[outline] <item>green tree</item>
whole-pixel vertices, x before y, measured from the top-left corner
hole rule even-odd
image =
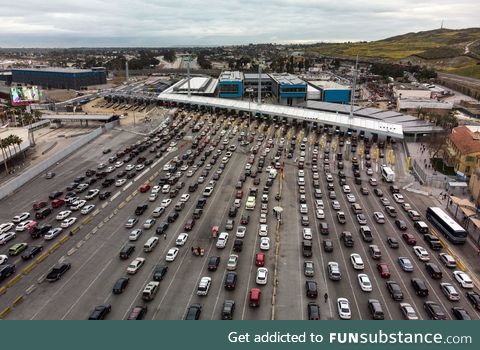
[[[25,152],[21,152],[21,148],[21,143],[23,143],[23,139],[17,135],[12,135],[12,143],[15,145],[17,145],[19,152],[20,152],[23,154],[24,159],[26,159],[26,157]]]
[[[5,139],[0,139],[0,147],[2,151],[3,161],[5,167],[6,173],[7,174],[9,173],[8,166],[8,161],[6,152],[7,144],[7,140]]]

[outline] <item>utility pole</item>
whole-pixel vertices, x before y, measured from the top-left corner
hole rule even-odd
[[[353,81],[351,93],[351,101],[349,118],[350,126],[351,127],[353,116],[353,110],[355,99],[355,93],[357,76],[358,68],[358,53],[357,55],[355,66],[355,68],[353,76]]]
[[[125,76],[127,83],[129,79],[129,73],[128,62],[128,58],[126,58],[125,67]]]
[[[191,97],[191,93],[190,80],[190,55],[188,55],[187,58],[187,75],[188,93],[188,97]]]
[[[258,104],[261,104],[261,72],[261,66],[259,61],[258,66]]]

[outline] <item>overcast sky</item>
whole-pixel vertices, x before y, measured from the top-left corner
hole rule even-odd
[[[12,1],[0,0],[0,47],[64,47],[95,46],[201,46],[275,42],[279,43],[298,42],[377,40],[409,32],[439,28],[442,20],[446,28],[463,28],[479,26],[480,1],[476,0],[356,0],[150,0],[49,0],[45,1],[31,0]]]

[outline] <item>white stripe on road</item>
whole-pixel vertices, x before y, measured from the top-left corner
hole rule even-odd
[[[127,184],[127,185],[123,187],[123,191],[126,191],[133,183],[133,181],[132,181]]]
[[[147,173],[150,169],[151,168],[148,168],[146,169],[140,174],[136,177],[135,177],[133,181],[135,182],[137,181]]]
[[[113,200],[115,200],[121,193],[121,191],[119,191],[114,195],[112,196],[110,201],[113,202]]]

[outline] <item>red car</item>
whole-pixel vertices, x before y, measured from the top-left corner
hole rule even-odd
[[[184,228],[186,231],[190,231],[192,230],[195,223],[195,219],[189,219],[186,223],[184,227]]]
[[[408,245],[416,245],[417,242],[416,241],[415,237],[410,233],[406,233],[402,234],[402,236],[405,241]]]
[[[243,191],[241,190],[237,190],[236,193],[236,197],[237,199],[241,199],[243,196]]]
[[[145,184],[141,186],[139,190],[140,190],[141,193],[145,193],[151,189],[151,186],[149,184]]]
[[[52,206],[52,208],[58,208],[64,205],[65,204],[65,200],[61,198],[57,198],[59,199],[56,199],[51,202]]]
[[[33,208],[34,210],[38,210],[43,208],[47,206],[48,204],[48,202],[44,201],[41,201],[33,203]]]
[[[248,225],[249,221],[249,216],[247,215],[243,215],[241,218],[241,225]]]
[[[382,278],[390,278],[391,275],[387,264],[385,263],[380,263],[378,264],[377,265],[377,269],[379,272]]]

